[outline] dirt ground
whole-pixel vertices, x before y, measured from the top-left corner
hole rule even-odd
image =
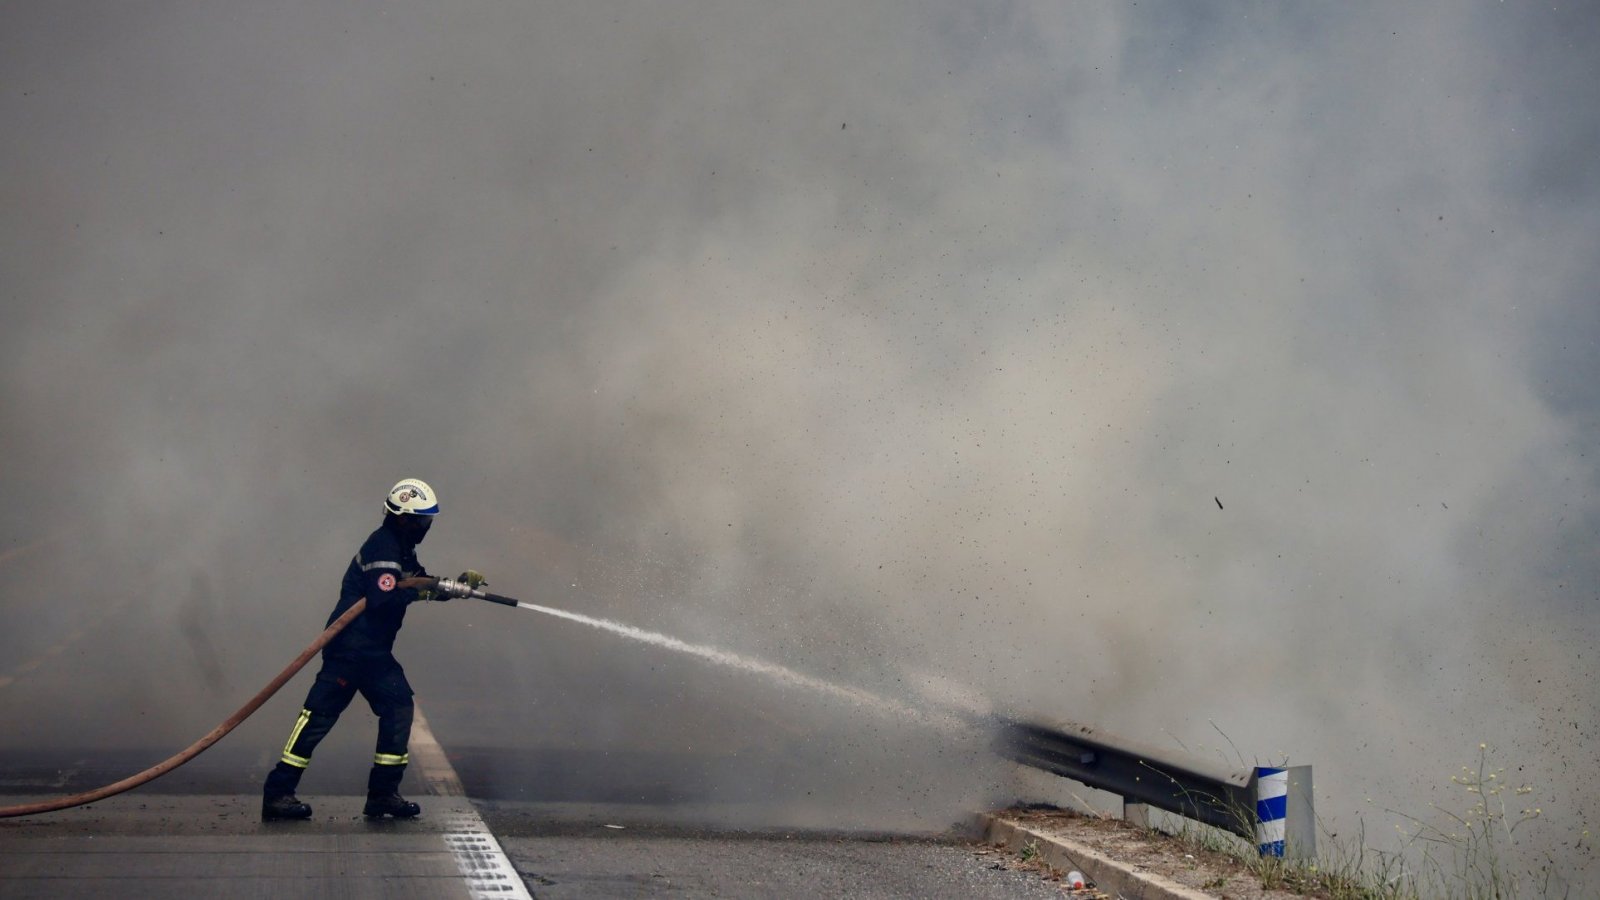
[[[1267,890],[1244,862],[1223,852],[1208,850],[1178,838],[1134,826],[1118,819],[1093,817],[1063,809],[1011,808],[993,814],[1037,832],[1056,836],[1089,847],[1139,871],[1153,872],[1185,886],[1224,900],[1304,900],[1305,895],[1279,889]],[[1045,867],[1021,860],[1018,854],[1006,852],[1014,866]]]

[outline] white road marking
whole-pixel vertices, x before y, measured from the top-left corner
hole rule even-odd
[[[452,855],[474,900],[489,898],[511,898],[515,900],[534,900],[487,825],[467,802],[462,810],[446,814],[447,830],[441,837]],[[411,763],[417,766],[433,795],[466,799],[462,783],[435,738],[421,710],[417,707],[414,716],[410,747]]]

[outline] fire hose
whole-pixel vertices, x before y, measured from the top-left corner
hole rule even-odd
[[[300,670],[319,651],[366,609],[366,598],[361,598],[328,626],[323,632],[267,685],[235,713],[189,747],[160,763],[132,776],[87,792],[31,803],[0,808],[0,818],[18,817],[66,809],[90,803],[122,793],[147,783],[187,763],[221,739],[254,713]],[[450,597],[479,599],[516,607],[518,600],[474,589],[456,579],[421,577],[404,579],[397,586],[403,588],[428,588]]]

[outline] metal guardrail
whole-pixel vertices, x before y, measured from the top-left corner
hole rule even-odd
[[[1142,805],[1158,808],[1255,841],[1262,855],[1310,858],[1315,856],[1315,819],[1312,804],[1311,766],[1234,768],[1184,754],[1155,748],[1108,734],[1093,727],[1062,720],[1001,720],[997,749],[1007,758],[1123,797],[1126,816],[1144,821]]]

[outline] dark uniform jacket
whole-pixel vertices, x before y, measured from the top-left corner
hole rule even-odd
[[[417,588],[400,588],[397,583],[404,578],[429,575],[416,558],[415,545],[384,524],[371,534],[351,562],[343,578],[339,600],[328,620],[329,625],[363,597],[367,599],[366,609],[324,648],[324,657],[360,661],[390,656],[397,633],[402,625],[407,605],[417,598]]]

